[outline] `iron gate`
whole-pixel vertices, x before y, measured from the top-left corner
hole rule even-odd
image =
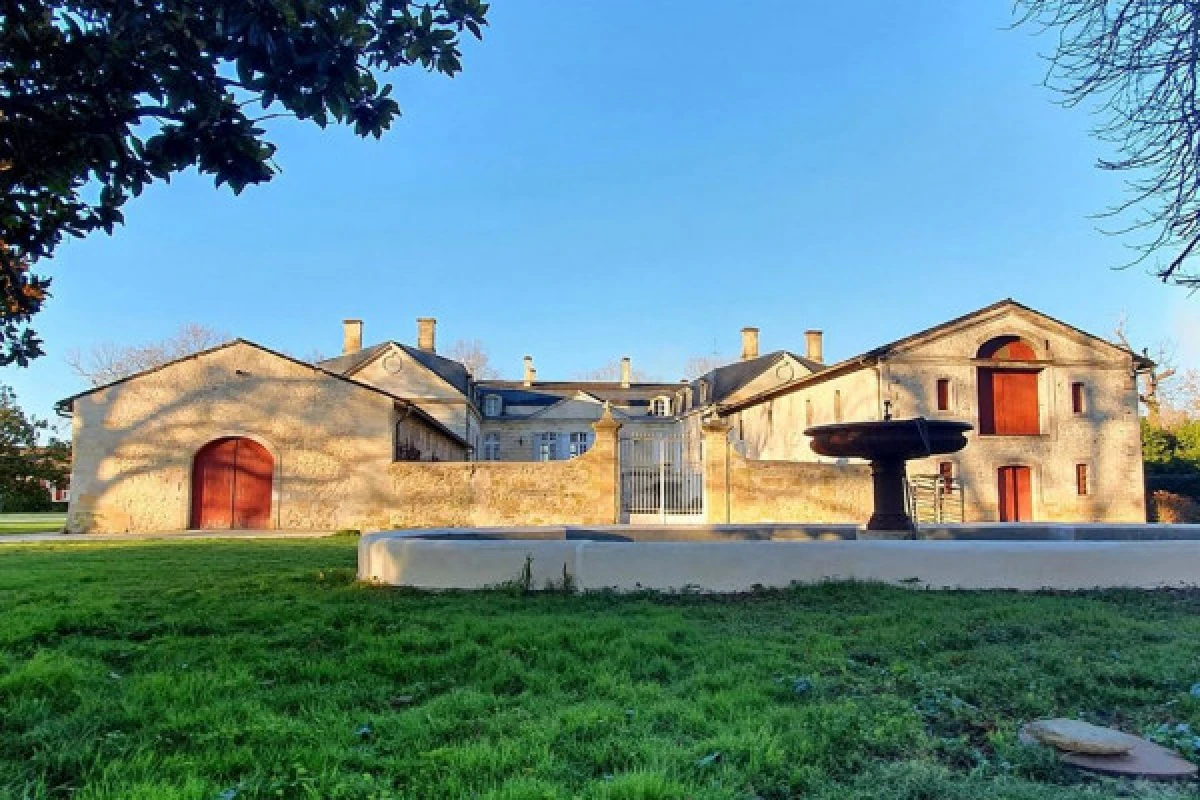
[[[676,434],[648,433],[633,433],[620,438],[621,517],[623,522],[638,523],[681,524],[702,522],[704,518],[704,476],[702,440]]]

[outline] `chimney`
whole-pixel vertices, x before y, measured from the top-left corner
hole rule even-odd
[[[805,332],[806,350],[806,358],[817,363],[823,363],[823,333],[819,330],[809,330]]]
[[[533,365],[533,357],[527,354],[524,358],[524,378],[523,382],[526,387],[532,386],[536,378],[536,371]]]
[[[621,360],[620,383],[622,388],[630,388],[632,373],[631,361],[630,357],[623,357]]]
[[[436,353],[435,339],[436,337],[436,318],[417,318],[417,324],[418,328],[417,345],[418,349],[431,353]]]
[[[754,327],[746,327],[741,330],[742,342],[742,360],[750,360],[759,357],[759,329]]]
[[[363,324],[361,320],[353,319],[347,319],[343,321],[343,347],[342,354],[347,355],[355,353],[362,349],[362,338]]]

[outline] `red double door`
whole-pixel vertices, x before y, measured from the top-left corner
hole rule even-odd
[[[195,456],[192,477],[191,527],[202,529],[262,529],[270,527],[274,466],[272,456],[263,446],[252,440],[238,437],[217,439],[204,446]]]
[[[998,493],[1000,521],[1009,522],[1028,521],[1032,519],[1032,502],[1030,468],[1026,466],[1005,466],[998,469]]]

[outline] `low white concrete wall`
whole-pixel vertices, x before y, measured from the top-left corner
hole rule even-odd
[[[359,548],[359,578],[365,581],[432,589],[476,589],[493,587],[518,580],[528,561],[531,587],[561,586],[565,575],[576,590],[637,590],[733,592],[836,580],[874,581],[925,588],[995,589],[1054,589],[1200,587],[1200,541],[863,541],[603,542],[580,540],[452,540],[420,539],[396,532],[364,535]]]

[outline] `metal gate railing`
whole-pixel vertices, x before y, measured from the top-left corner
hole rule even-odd
[[[622,522],[672,524],[701,522],[704,518],[704,469],[702,440],[681,435],[650,433],[633,433],[619,439],[621,512]]]

